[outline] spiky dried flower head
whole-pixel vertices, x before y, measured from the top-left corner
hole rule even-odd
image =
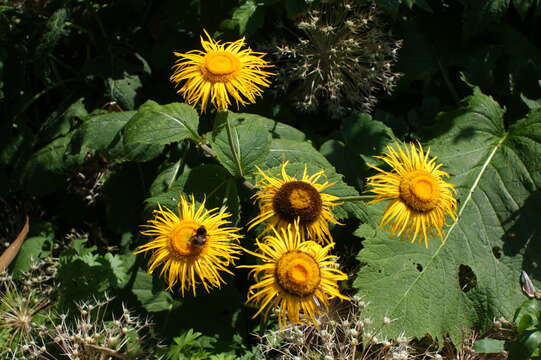
[[[174,72],[170,80],[178,85],[185,81],[178,91],[184,98],[186,102],[194,106],[198,103],[202,104],[200,110],[204,113],[210,101],[219,110],[226,110],[231,104],[230,97],[235,100],[237,106],[256,102],[256,97],[262,95],[261,87],[267,87],[271,84],[267,78],[274,73],[262,70],[272,66],[263,59],[264,53],[255,52],[248,48],[243,48],[245,45],[244,38],[231,42],[222,43],[213,39],[205,30],[206,40],[201,37],[201,44],[204,50],[193,50],[186,53],[173,53],[179,58],[173,67]]]
[[[338,288],[338,281],[347,280],[347,275],[338,269],[337,258],[329,253],[335,243],[328,244],[324,247],[312,241],[305,241],[297,221],[284,228],[277,229],[272,228],[272,234],[265,237],[263,242],[257,241],[258,252],[246,251],[264,261],[259,265],[247,265],[239,267],[252,269],[251,273],[257,281],[249,290],[247,303],[256,303],[259,307],[254,317],[262,313],[267,316],[271,309],[277,310],[279,323],[281,327],[285,326],[287,320],[294,323],[301,322],[315,323],[315,316],[328,306],[330,299],[335,298],[350,300],[341,294]]]
[[[54,313],[51,309],[53,304],[54,292],[56,288],[53,278],[56,272],[57,262],[53,259],[48,258],[31,263],[30,269],[22,273],[20,278],[15,279],[7,272],[0,273],[0,337],[4,346],[0,347],[0,358],[36,358],[32,354],[36,353],[33,344],[39,343],[54,317]]]
[[[299,222],[300,230],[307,239],[319,242],[332,242],[328,223],[340,224],[335,220],[331,210],[334,206],[339,205],[339,198],[323,191],[333,184],[326,181],[322,182],[318,181],[325,176],[323,169],[309,176],[306,166],[301,178],[296,178],[287,174],[286,168],[289,162],[284,162],[281,166],[280,176],[274,177],[258,168],[260,174],[263,178],[256,184],[260,190],[254,195],[260,209],[260,214],[249,222],[249,230],[260,223],[268,222],[263,233],[269,232],[273,228],[285,228],[297,221]]]
[[[444,164],[436,164],[436,157],[429,158],[430,149],[425,153],[420,145],[400,143],[395,143],[387,147],[387,152],[378,157],[391,167],[391,171],[386,171],[374,166],[372,167],[379,172],[368,179],[369,192],[376,193],[376,198],[369,203],[391,200],[385,211],[381,220],[381,226],[389,226],[392,233],[403,238],[408,238],[412,243],[416,241],[423,242],[427,248],[429,239],[433,234],[443,238],[443,228],[446,215],[456,219],[456,211],[457,203],[454,197],[455,190],[453,185],[445,182],[443,178],[450,175],[440,169]]]
[[[149,333],[148,331],[153,324],[147,319],[142,319],[122,304],[122,312],[119,314],[107,309],[113,299],[105,294],[104,299],[87,301],[77,304],[77,312],[62,314],[59,321],[49,335],[51,342],[55,345],[70,359],[147,359],[154,358],[155,343],[148,341]],[[43,356],[39,359],[49,359],[49,357]]]
[[[392,66],[396,61],[401,42],[393,39],[385,28],[374,4],[362,4],[358,2],[341,0],[313,5],[303,17],[296,24],[297,41],[293,43],[282,42],[276,45],[273,54],[277,57],[278,73],[276,84],[282,91],[291,90],[296,105],[299,109],[312,112],[322,105],[326,106],[330,115],[337,118],[354,108],[366,112],[370,111],[377,101],[375,94],[381,91],[391,92],[400,76],[392,71]]]
[[[224,281],[219,272],[233,273],[226,268],[237,259],[241,251],[239,240],[242,236],[238,234],[239,228],[228,226],[230,223],[227,219],[231,214],[217,209],[206,210],[204,202],[198,207],[192,195],[190,201],[181,195],[178,204],[177,213],[158,205],[158,210],[153,211],[156,217],[143,226],[148,230],[141,231],[143,235],[151,236],[155,239],[139,247],[135,254],[152,251],[152,255],[149,261],[148,273],[152,273],[158,266],[163,265],[159,275],[165,275],[165,280],[168,285],[167,290],[171,290],[176,283],[180,283],[180,289],[183,296],[186,289],[192,289],[193,295],[196,296],[196,285],[200,283],[208,293],[212,287],[220,287]]]

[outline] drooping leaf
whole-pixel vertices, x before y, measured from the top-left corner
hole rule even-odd
[[[236,126],[231,126],[231,138],[232,146],[230,146],[226,127],[222,128],[213,138],[211,142],[212,147],[219,161],[232,175],[243,177],[248,175],[255,170],[255,166],[264,160],[268,153],[271,139],[269,132],[262,125],[257,122],[246,121]]]
[[[459,204],[458,217],[446,227],[444,241],[432,240],[428,249],[393,238],[374,224],[364,224],[356,234],[364,239],[364,248],[359,255],[359,260],[366,265],[361,269],[355,282],[359,295],[364,295],[371,304],[367,310],[380,325],[384,315],[395,320],[383,330],[388,335],[395,336],[403,332],[408,336],[421,337],[428,334],[439,340],[449,334],[456,345],[461,341],[463,328],[476,328],[485,329],[492,325],[493,319],[502,316],[510,318],[522,299],[519,281],[520,270],[526,270],[536,282],[541,279],[538,255],[541,251],[540,231],[536,214],[540,213],[541,159],[541,111],[535,111],[506,130],[503,119],[504,111],[494,100],[476,89],[473,96],[466,99],[459,110],[442,115],[437,126],[429,132],[431,152],[452,176],[449,181],[457,186]],[[382,206],[375,208],[381,217]]]
[[[123,129],[124,141],[127,144],[143,143],[144,144],[165,144],[190,138],[197,139],[199,138],[197,131],[199,120],[197,113],[191,106],[181,103],[173,103],[165,105],[160,105],[150,100],[144,103]]]

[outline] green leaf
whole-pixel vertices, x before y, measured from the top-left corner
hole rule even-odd
[[[260,163],[264,160],[268,153],[271,139],[270,135],[263,126],[256,122],[247,121],[235,126],[231,126],[231,134],[232,148],[229,143],[227,131],[225,127],[212,139],[211,144],[219,161],[232,175],[243,177],[248,175],[255,170],[255,165]]]
[[[43,247],[46,242],[51,240],[51,237],[43,236],[34,236],[26,239],[23,243],[17,255],[13,261],[10,267],[12,272],[18,273],[30,270],[32,263],[39,261],[40,258],[43,257]]]
[[[483,338],[475,341],[473,348],[476,352],[481,354],[492,353],[501,353],[504,349],[505,341],[496,339],[487,338]]]
[[[255,122],[266,128],[273,138],[290,139],[288,140],[304,141],[306,138],[305,134],[299,130],[291,126],[272,119],[267,118],[256,114],[244,113],[236,113],[228,110],[227,115],[233,126],[239,125],[243,123],[251,122]],[[219,119],[223,122],[226,119]]]
[[[285,139],[272,139],[270,146],[269,152],[264,162],[267,167],[273,167],[278,166],[283,162],[287,161],[294,162],[301,162],[318,166],[322,168],[332,167],[328,160],[309,143]]]
[[[380,162],[372,156],[380,154],[385,150],[386,145],[390,143],[394,137],[392,130],[380,121],[373,120],[369,114],[356,114],[344,120],[341,127],[341,131],[347,147],[355,154],[359,154],[364,161],[368,164],[375,165]],[[363,141],[359,141],[362,137]]]
[[[196,111],[189,105],[181,103],[173,103],[165,105],[160,105],[150,100],[141,106],[137,113],[133,116],[123,129],[124,141],[127,144],[165,144],[190,138],[198,141],[199,137],[197,130],[199,122],[199,118]]]
[[[107,87],[108,95],[112,100],[117,102],[123,109],[134,109],[135,104],[138,93],[142,87],[142,83],[138,75],[132,75],[124,73],[123,78],[119,79],[108,78],[106,83]]]
[[[531,7],[540,6],[541,6],[541,5],[538,0],[512,0],[514,6],[523,21],[526,17],[528,12]]]
[[[426,11],[432,12],[432,10],[428,3],[424,0],[376,0],[376,4],[384,10],[394,15],[398,14],[399,7],[401,3],[405,4],[411,9],[415,5],[416,5]]]
[[[146,199],[147,206],[147,210],[154,209],[158,203],[162,206],[166,207],[173,211],[176,211],[179,198],[179,195],[184,194],[188,196],[194,195],[195,200],[201,203],[206,200],[206,209],[219,208],[225,205],[232,216],[231,220],[234,224],[238,221],[240,214],[240,202],[237,189],[236,180],[229,174],[227,170],[220,166],[215,164],[205,164],[185,172],[175,181],[170,185],[170,190],[161,194]]]
[[[102,151],[106,149],[111,145],[117,134],[136,113],[136,111],[126,111],[124,112],[113,112],[90,117],[80,126],[78,130],[74,132],[68,147],[69,152],[73,154]]]
[[[433,238],[429,248],[398,241],[372,223],[373,236],[366,236],[358,259],[364,264],[354,284],[370,303],[368,311],[379,324],[384,316],[397,319],[383,329],[386,335],[395,336],[403,332],[407,335],[420,338],[427,334],[441,341],[448,333],[455,344],[461,343],[463,328],[477,328],[481,331],[492,326],[493,319],[502,316],[509,318],[522,299],[518,278],[521,269],[531,273],[537,281],[541,278],[539,271],[539,256],[541,245],[537,214],[541,211],[539,189],[541,185],[541,111],[535,111],[506,130],[503,122],[504,110],[493,100],[476,89],[473,96],[466,99],[458,110],[441,116],[436,127],[430,131],[432,154],[438,156],[438,161],[444,164],[443,170],[453,174],[449,181],[456,185],[459,207],[457,220],[450,223],[445,229],[446,234],[443,243]]]
[[[321,145],[320,151],[337,170],[340,173],[344,175],[348,183],[353,184],[359,187],[362,187],[362,181],[363,167],[360,166],[361,160],[347,148],[345,146],[343,142],[331,139]]]
[[[169,191],[172,187],[175,181],[182,172],[181,165],[182,162],[180,160],[163,170],[154,180],[150,187],[149,191],[152,196],[156,196],[162,193]]]
[[[134,262],[128,260],[133,255],[118,255],[108,253],[102,256],[96,253],[96,246],[86,247],[87,238],[82,238],[73,240],[68,248],[64,250],[59,259],[58,279],[62,296],[61,301],[68,306],[73,306],[77,301],[89,299],[93,297],[98,298],[102,296],[107,292],[110,294],[125,286],[128,280],[129,270],[127,264]]]
[[[46,29],[41,38],[38,46],[36,50],[39,55],[42,56],[47,52],[52,51],[55,46],[62,37],[68,33],[66,26],[68,19],[68,12],[66,8],[60,8],[53,13],[49,18],[47,22]]]
[[[136,275],[132,290],[132,291],[145,309],[146,311],[151,312],[169,311],[180,305],[180,301],[173,299],[171,294],[162,290],[157,290],[153,285],[153,277],[142,270],[138,270]]]
[[[264,15],[262,11],[258,9],[258,5],[252,0],[248,0],[242,5],[236,9],[233,13],[232,19],[238,24],[239,35],[243,35],[247,32],[249,33],[253,33],[262,27],[264,19]]]
[[[519,333],[525,330],[531,330],[531,327],[541,326],[541,302],[536,299],[529,299],[523,302],[516,312],[513,321],[516,325]]]
[[[56,139],[36,152],[32,156],[25,165],[22,172],[22,178],[25,189],[32,194],[42,195],[50,193],[62,188],[65,180],[63,172],[65,169],[64,158],[64,154],[70,141],[70,135]]]

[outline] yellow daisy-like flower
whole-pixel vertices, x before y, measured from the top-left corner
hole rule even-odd
[[[429,159],[429,149],[425,155],[419,143],[417,147],[413,144],[394,144],[394,146],[387,146],[387,152],[378,157],[391,167],[393,171],[385,171],[377,167],[372,167],[380,173],[369,178],[367,185],[373,187],[369,190],[377,195],[370,203],[386,200],[392,200],[387,207],[381,221],[381,226],[390,226],[391,233],[403,237],[410,237],[412,243],[418,239],[428,247],[429,237],[436,234],[443,238],[443,228],[445,216],[449,215],[455,219],[457,203],[454,197],[455,190],[453,185],[444,181],[442,177],[449,177],[448,173],[440,170],[441,164],[436,164],[436,158]]]
[[[225,110],[231,105],[230,96],[235,100],[237,106],[256,102],[256,96],[261,96],[262,92],[260,87],[267,87],[271,84],[266,78],[274,74],[261,69],[271,66],[262,58],[266,53],[254,52],[250,48],[242,49],[245,44],[243,38],[237,41],[221,43],[211,38],[209,34],[205,31],[208,40],[200,39],[204,51],[194,50],[184,53],[174,52],[175,56],[179,57],[173,67],[174,72],[170,80],[177,84],[185,80],[184,84],[178,91],[185,99],[187,103],[194,105],[201,102],[201,111],[204,112],[210,100],[218,110]]]
[[[347,280],[347,275],[338,269],[337,258],[328,253],[335,243],[329,244],[324,247],[312,241],[305,241],[297,223],[296,222],[278,230],[272,228],[273,234],[265,237],[264,242],[257,241],[257,246],[260,252],[247,252],[263,260],[263,264],[257,265],[245,265],[239,267],[252,269],[251,273],[258,282],[249,288],[247,303],[254,302],[259,308],[254,317],[262,313],[266,317],[271,309],[279,307],[278,316],[280,328],[286,325],[286,320],[293,322],[311,322],[315,324],[315,317],[321,310],[321,305],[327,309],[330,298],[350,299],[340,294],[337,282],[343,280]],[[305,318],[301,320],[300,313],[304,314]]]
[[[287,161],[281,165],[281,177],[273,178],[258,168],[262,178],[257,184],[260,189],[254,196],[260,207],[260,214],[250,221],[249,229],[268,220],[269,222],[262,233],[268,232],[273,228],[284,228],[298,220],[302,231],[306,238],[320,242],[331,242],[331,236],[329,231],[328,222],[339,224],[335,219],[331,211],[332,207],[339,205],[338,197],[322,192],[333,183],[326,182],[318,183],[318,179],[325,175],[323,170],[308,176],[306,166],[301,180],[288,175],[286,171]]]
[[[205,209],[204,203],[197,207],[192,195],[190,202],[181,196],[179,200],[177,214],[166,208],[159,206],[154,212],[156,216],[145,225],[148,229],[141,232],[141,234],[156,237],[151,241],[138,247],[135,254],[153,250],[149,263],[148,273],[152,273],[159,265],[163,265],[159,275],[165,274],[165,280],[168,285],[167,290],[171,290],[178,281],[182,295],[184,295],[185,290],[191,288],[195,297],[196,294],[196,284],[201,283],[207,292],[213,287],[219,287],[224,281],[220,275],[221,271],[232,274],[226,267],[233,264],[242,250],[237,241],[242,237],[236,233],[241,229],[234,227],[223,226],[231,223],[225,219],[231,215],[224,212],[219,212],[215,209],[209,210]]]

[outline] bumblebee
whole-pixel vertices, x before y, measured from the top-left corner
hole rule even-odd
[[[195,235],[191,238],[192,245],[197,246],[202,246],[206,243],[207,239],[207,231],[205,227],[204,226],[200,226],[196,231]]]

